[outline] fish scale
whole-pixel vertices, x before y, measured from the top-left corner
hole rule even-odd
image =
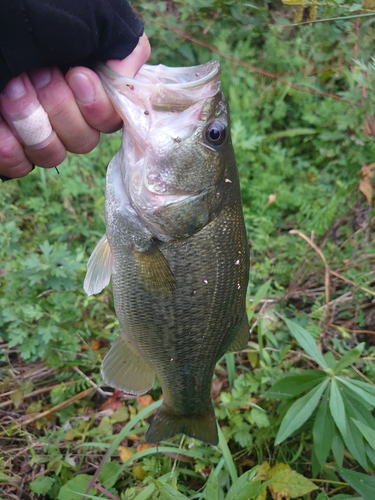
[[[158,442],[180,432],[217,445],[218,439],[215,416],[210,395],[211,382],[216,362],[229,350],[240,350],[247,344],[249,331],[245,308],[245,301],[249,270],[249,253],[242,211],[238,177],[230,137],[227,105],[220,88],[220,66],[216,61],[190,69],[145,66],[136,79],[121,77],[103,69],[100,76],[112,102],[124,120],[123,145],[108,167],[106,189],[106,232],[90,258],[84,286],[88,294],[97,293],[112,280],[115,307],[121,330],[103,362],[102,375],[107,384],[131,394],[143,394],[152,388],[155,376],[159,379],[164,399],[146,434],[147,442]],[[166,193],[155,192],[155,185],[147,184],[152,173],[152,181],[162,179],[166,187]],[[153,134],[154,123],[160,124]],[[164,136],[162,143],[157,138]]]

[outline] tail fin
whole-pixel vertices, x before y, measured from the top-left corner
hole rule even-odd
[[[145,437],[147,442],[154,443],[167,439],[177,434],[182,433],[189,436],[214,445],[218,445],[218,436],[216,420],[212,404],[211,403],[206,413],[202,415],[188,417],[174,413],[164,402],[155,415],[147,432]]]

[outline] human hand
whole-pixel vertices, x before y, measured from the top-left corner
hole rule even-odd
[[[0,95],[0,175],[12,178],[24,177],[32,170],[33,164],[47,168],[59,165],[65,158],[67,151],[75,153],[88,153],[98,144],[101,132],[111,132],[121,127],[121,119],[113,107],[96,73],[86,67],[81,66],[70,69],[64,77],[61,71],[56,67],[38,69],[23,73],[18,77],[11,80]],[[144,33],[133,52],[121,61],[115,60],[107,61],[107,65],[121,75],[133,77],[147,60],[151,49],[146,35]]]

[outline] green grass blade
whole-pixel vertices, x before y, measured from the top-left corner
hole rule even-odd
[[[225,354],[225,360],[227,369],[228,379],[229,385],[232,386],[236,377],[235,360],[235,356],[233,352],[231,352]]]
[[[218,426],[219,442],[218,446],[222,453],[226,463],[228,471],[230,475],[233,484],[238,478],[238,476],[235,464],[231,453],[224,436],[220,426]]]
[[[206,484],[206,487],[205,496],[207,500],[219,500],[219,489],[218,478],[216,474],[216,471],[213,469],[210,474],[210,475]]]

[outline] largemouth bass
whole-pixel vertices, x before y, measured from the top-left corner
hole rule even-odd
[[[216,422],[210,394],[211,382],[216,363],[227,351],[242,350],[248,342],[249,331],[245,308],[245,298],[249,272],[249,253],[242,211],[238,176],[230,137],[228,107],[220,86],[220,64],[214,60],[203,65],[185,68],[145,65],[134,79],[118,76],[107,68],[102,68],[99,74],[109,96],[124,121],[122,146],[108,166],[105,203],[106,232],[90,257],[84,287],[88,295],[100,292],[112,280],[115,307],[121,330],[102,364],[102,377],[108,385],[134,395],[144,394],[153,387],[155,374],[159,380],[165,398],[146,434],[146,442],[159,442],[180,432],[209,443],[217,444],[218,438]]]

